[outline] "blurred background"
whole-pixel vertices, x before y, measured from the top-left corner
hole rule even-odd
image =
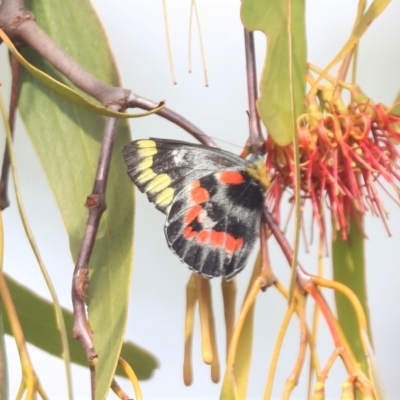
[[[248,135],[247,101],[243,33],[239,15],[240,2],[202,0],[197,3],[201,22],[210,86],[205,87],[197,29],[194,24],[192,46],[193,72],[188,74],[188,54],[190,1],[168,0],[167,6],[172,48],[178,84],[173,84],[169,67],[162,3],[148,0],[92,0],[106,30],[120,71],[123,86],[155,101],[166,99],[168,107],[184,116],[217,140],[219,146],[238,154]],[[160,364],[152,379],[141,383],[145,399],[215,399],[219,397],[220,385],[211,384],[209,367],[201,361],[199,330],[195,334],[193,351],[194,369],[194,383],[189,387],[184,387],[182,375],[185,286],[191,273],[169,250],[163,235],[164,216],[148,203],[146,196],[137,193],[135,231],[134,270],[126,338],[146,348],[158,357]],[[380,219],[366,218],[366,228],[369,238],[366,244],[368,274],[367,279],[374,345],[382,376],[390,398],[400,398],[400,386],[398,375],[400,360],[400,315],[396,306],[400,302],[398,286],[400,280],[399,211],[389,200],[386,205],[391,214],[389,224],[393,237],[389,238]],[[21,121],[18,119],[15,146],[20,186],[31,225],[63,306],[71,308],[70,283],[73,265],[64,228],[45,176]],[[400,87],[400,54],[398,50],[400,2],[392,2],[378,20],[371,25],[360,45],[358,81],[362,88],[375,102],[392,103]],[[358,3],[345,0],[309,0],[307,6],[308,61],[322,68],[334,57],[349,36]],[[273,288],[258,296],[252,369],[248,399],[259,399],[264,389],[271,354],[287,303]],[[11,207],[4,212],[5,236],[5,272],[48,299],[48,292],[24,234],[14,200],[11,196]],[[30,346],[30,353],[43,386],[51,399],[64,399],[66,391],[62,361]],[[192,140],[180,128],[156,116],[130,121],[133,138],[159,137]],[[297,322],[295,318],[291,324],[284,345],[275,382],[274,398],[279,399],[286,379],[295,362],[299,340]],[[225,359],[223,313],[219,279],[212,282],[220,361]],[[11,399],[16,395],[20,379],[19,359],[12,337],[6,339],[11,375]],[[89,371],[73,365],[74,393],[77,399],[90,399]],[[327,382],[327,399],[337,399],[345,374],[338,361]],[[289,281],[289,269],[276,244],[271,240],[272,260],[275,274],[285,283]],[[238,307],[243,299],[256,254],[238,278]],[[322,323],[319,348],[323,360],[332,352],[332,342]],[[316,262],[315,244],[307,254],[303,249],[299,259],[309,271],[315,271]],[[305,399],[307,378],[305,366],[301,381],[293,394],[293,399]],[[259,71],[265,54],[265,36],[256,33]],[[8,99],[10,86],[10,70],[2,70],[2,94]],[[0,65],[7,65],[7,52],[5,46],[0,46]],[[119,378],[120,385],[131,393],[129,382]]]

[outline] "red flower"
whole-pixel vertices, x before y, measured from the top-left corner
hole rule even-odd
[[[349,217],[352,216],[357,221],[368,212],[381,218],[389,232],[386,223],[387,212],[380,197],[378,187],[397,196],[400,177],[398,161],[399,153],[395,145],[400,139],[400,115],[380,104],[375,105],[366,99],[356,86],[353,93],[360,101],[345,108],[340,101],[333,104],[325,104],[323,113],[319,111],[303,115],[299,120],[298,127],[300,158],[301,194],[303,203],[311,201],[314,216],[321,232],[324,226],[322,207],[326,204],[330,213],[333,226],[346,239],[349,228]],[[266,165],[273,178],[268,197],[268,204],[276,219],[280,221],[280,201],[285,190],[294,191],[294,158],[292,146],[278,147],[270,136],[266,142],[267,152]],[[315,102],[312,105],[315,110]]]

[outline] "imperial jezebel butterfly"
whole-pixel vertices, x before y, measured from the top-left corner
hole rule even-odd
[[[154,203],[157,208],[167,215],[164,230],[168,245],[181,261],[185,263],[190,269],[208,278],[223,276],[230,279],[243,269],[258,236],[259,229],[264,200],[264,194],[269,185],[263,158],[258,156],[250,161],[226,151],[181,141],[161,139],[149,139],[130,142],[123,149],[123,155],[130,178],[141,191],[146,193],[150,202]]]

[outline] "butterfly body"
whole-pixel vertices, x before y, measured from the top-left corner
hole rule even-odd
[[[222,276],[230,279],[243,268],[258,236],[259,227],[264,199],[264,193],[268,186],[263,158],[259,157],[254,160],[243,159],[227,151],[179,141],[158,139],[132,141],[123,148],[123,156],[128,168],[128,174],[139,189],[147,194],[149,201],[153,202],[158,209],[167,215],[164,230],[168,245],[179,258],[194,271],[208,278]]]

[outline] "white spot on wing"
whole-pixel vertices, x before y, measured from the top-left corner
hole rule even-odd
[[[172,152],[174,163],[179,166],[183,164],[186,164],[186,162],[184,158],[184,151],[183,151],[180,149],[174,149]]]

